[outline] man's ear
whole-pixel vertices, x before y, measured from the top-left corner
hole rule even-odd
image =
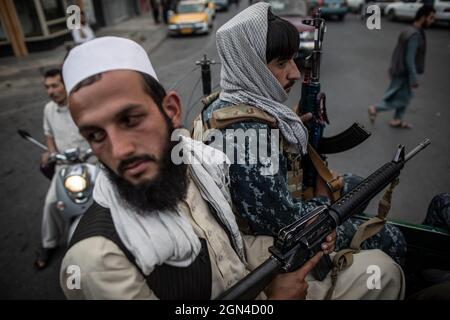
[[[181,100],[178,94],[174,91],[169,91],[166,95],[163,100],[163,108],[166,114],[171,120],[172,124],[174,128],[179,128],[181,125],[181,117],[182,111]]]

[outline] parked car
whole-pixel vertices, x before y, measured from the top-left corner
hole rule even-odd
[[[308,3],[304,0],[269,0],[265,2],[267,2],[271,5],[273,13],[278,16],[292,23],[297,29],[299,33],[300,41],[300,46],[299,51],[300,57],[306,57],[313,50],[314,46],[314,27],[303,24],[302,22],[304,19],[308,19],[312,18],[308,15],[309,11]]]
[[[169,25],[168,27],[170,35],[183,34],[195,34],[202,33],[207,34],[211,30],[213,23],[213,17],[210,8],[206,5],[204,0],[188,0],[179,2],[176,8],[176,12],[169,12]]]
[[[422,0],[414,0],[410,1],[406,0],[405,1],[397,2],[389,4],[385,9],[385,13],[389,19],[393,21],[398,20],[405,20],[412,21],[414,18],[419,8],[423,6]],[[434,0],[434,7],[436,11],[435,18],[435,22],[444,22],[450,25],[450,0]]]
[[[385,7],[389,4],[394,2],[396,0],[347,0],[349,11],[354,12],[361,14],[362,14],[362,10],[366,7],[370,5],[375,5],[379,6],[382,14],[383,14]]]
[[[216,11],[228,11],[230,2],[229,0],[211,0],[213,1],[215,5]]]
[[[319,8],[321,8],[322,16],[326,18],[337,17],[341,22],[345,17],[349,10],[347,0],[310,0],[312,7],[313,12]]]
[[[366,0],[347,0],[347,4],[348,4],[349,11],[354,12],[360,13],[365,4]]]

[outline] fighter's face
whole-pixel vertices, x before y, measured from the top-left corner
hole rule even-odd
[[[278,59],[274,59],[268,63],[268,68],[279,82],[288,94],[289,92],[296,81],[300,79],[300,72],[297,67],[293,59],[283,60]]]
[[[83,87],[70,95],[70,109],[72,116],[82,135],[90,144],[93,151],[98,158],[102,162],[117,175],[134,185],[138,185],[155,179],[160,171],[162,159],[169,142],[169,127],[165,118],[153,99],[145,92],[141,76],[135,71],[112,71],[103,74],[101,79],[88,86]],[[163,108],[173,127],[177,128],[180,124],[181,108],[179,97],[175,92],[169,92],[163,100]]]
[[[59,105],[65,104],[67,98],[67,94],[65,88],[60,75],[55,75],[57,76],[49,77],[45,78],[44,83],[45,88],[47,93],[52,100]]]

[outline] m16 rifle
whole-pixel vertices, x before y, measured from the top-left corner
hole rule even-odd
[[[325,93],[321,92],[320,75],[320,68],[323,40],[326,29],[325,20],[321,17],[320,8],[310,20],[303,20],[303,23],[314,27],[314,48],[312,52],[305,60],[305,65],[303,69],[304,77],[302,84],[302,92],[298,110],[299,114],[311,113],[313,117],[306,125],[309,132],[309,143],[321,156],[324,160],[324,154],[332,154],[342,152],[350,149],[358,145],[367,139],[371,135],[360,124],[356,123],[341,133],[332,137],[323,137],[324,130],[329,121],[326,108],[326,97]],[[305,188],[311,187],[315,188],[317,172],[310,158],[304,156],[302,165],[303,171],[303,183]]]
[[[367,205],[374,197],[399,176],[400,172],[408,160],[431,143],[427,139],[405,156],[405,147],[400,145],[393,160],[386,163],[337,201],[330,206],[320,206],[313,210],[305,216],[280,230],[273,246],[268,249],[272,255],[257,268],[232,287],[220,295],[217,299],[222,300],[247,300],[254,299],[271,281],[277,274],[285,272],[292,272],[304,265],[308,260],[321,250],[321,245],[332,231]]]

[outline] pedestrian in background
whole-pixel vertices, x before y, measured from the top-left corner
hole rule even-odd
[[[405,29],[400,35],[395,49],[392,56],[389,72],[391,79],[390,84],[381,101],[374,105],[370,106],[368,110],[370,121],[374,122],[378,112],[394,110],[394,118],[389,122],[390,126],[397,128],[411,128],[411,124],[403,121],[403,117],[407,107],[413,95],[412,88],[417,89],[419,85],[417,79],[417,74],[422,74],[424,70],[426,47],[426,39],[424,30],[432,24],[434,20],[435,10],[432,6],[422,6],[418,11],[412,24]]]
[[[76,45],[82,44],[95,38],[95,35],[93,31],[90,27],[88,22],[87,21],[84,11],[80,11],[80,17],[81,27],[78,29],[74,29],[72,32],[72,37],[75,44]]]
[[[151,0],[151,4],[152,12],[155,24],[159,24],[160,22],[160,0]]]
[[[176,11],[177,3],[178,5],[179,0],[161,0],[162,10],[163,20],[165,24],[168,24],[168,18],[169,20],[168,13],[170,11]]]

